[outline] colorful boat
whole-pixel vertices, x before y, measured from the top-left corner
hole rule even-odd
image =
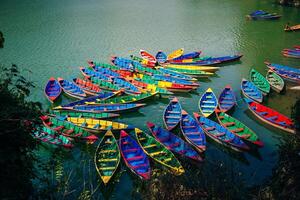
[[[219,96],[218,101],[219,104],[218,105],[221,112],[227,112],[233,108],[236,104],[236,97],[232,88],[230,85],[226,85],[225,87]]]
[[[148,157],[143,150],[134,139],[131,138],[126,132],[122,130],[120,133],[119,146],[121,153],[125,163],[130,170],[141,178],[146,180],[150,179],[151,172],[150,163]]]
[[[145,59],[150,61],[151,62],[156,63],[156,59],[155,56],[154,56],[146,51],[144,50],[140,50],[140,55]]]
[[[203,66],[216,65],[221,63],[221,61],[217,60],[200,60],[200,61],[184,62],[180,62],[176,61],[176,62],[173,61],[169,62],[170,64],[183,65],[199,66]]]
[[[167,58],[167,56],[164,52],[160,51],[159,50],[155,57],[158,62],[158,63],[162,63],[166,62]]]
[[[292,26],[287,25],[285,26],[284,31],[288,32],[291,31],[296,31],[300,30],[300,24]]]
[[[66,117],[67,116],[61,116],[53,117],[45,115],[46,116],[41,116],[40,118],[45,126],[50,128],[53,130],[57,131],[62,135],[68,137],[81,139],[86,140],[90,143],[94,143],[97,139],[98,141],[98,137],[75,125],[67,121],[65,121]]]
[[[137,95],[132,95],[120,96],[104,100],[102,100],[90,103],[88,104],[121,104],[134,103],[144,101],[150,98],[155,96],[159,92],[155,92],[153,93],[144,93]]]
[[[251,69],[250,71],[250,75],[249,75],[251,82],[264,94],[262,95],[267,95],[270,91],[270,85],[269,83],[263,75],[254,69]]]
[[[87,80],[85,80],[78,78],[74,78],[73,81],[76,85],[80,87],[86,94],[93,95],[97,95],[101,93],[102,91],[100,87],[99,86],[99,85],[94,84],[90,81],[86,79]]]
[[[94,71],[95,70],[97,72],[98,72],[108,77],[112,77],[110,78],[116,77],[120,77],[120,74],[110,69],[103,67],[95,65],[95,66],[92,67]]]
[[[300,84],[300,69],[293,68],[286,66],[270,63],[266,63],[269,69],[271,70],[280,76],[284,79],[288,81],[294,82],[295,83]]]
[[[180,73],[188,75],[199,78],[203,77],[204,78],[214,75],[214,73],[201,70],[196,70],[184,69],[178,68],[166,67],[166,68],[177,72]]]
[[[257,20],[275,20],[280,18],[282,16],[275,13],[269,13],[265,11],[261,10],[256,10],[258,11],[255,11],[246,16],[248,19]]]
[[[59,97],[62,91],[62,90],[59,84],[54,77],[51,77],[48,81],[45,87],[44,92],[48,100],[52,103]]]
[[[132,60],[122,58],[114,56],[111,59],[112,64],[117,66],[123,69],[129,70],[133,70],[133,68],[131,64],[132,62]]]
[[[132,104],[109,104],[91,105],[80,105],[72,107],[57,107],[54,109],[60,109],[76,111],[81,112],[95,113],[110,112],[119,113],[129,111],[136,110],[146,105],[147,104],[130,103]]]
[[[261,91],[251,82],[243,78],[241,82],[241,89],[242,93],[245,97],[250,98],[260,103],[264,102],[263,101],[263,95]]]
[[[283,56],[293,58],[300,58],[300,50],[295,50],[297,51],[284,51],[282,52]]]
[[[141,94],[141,92],[137,87],[133,85],[129,82],[124,80],[125,79],[119,78],[114,78],[112,83],[120,88],[124,89],[124,92],[127,94],[132,95]]]
[[[212,114],[213,114],[218,105],[218,101],[216,97],[211,88],[208,88],[205,92],[201,97],[199,100],[199,109],[202,115],[206,116],[204,117],[208,117]]]
[[[177,98],[175,97],[173,97],[170,101],[166,108],[165,108],[163,116],[163,120],[166,128],[170,131],[174,129],[179,123],[181,118],[181,111],[182,109],[180,104]]]
[[[110,76],[107,76],[101,73],[102,72],[97,72],[92,69],[81,67],[80,66],[80,71],[83,75],[85,78],[90,79],[92,77],[94,77],[103,80],[101,81],[111,82],[111,80]]]
[[[184,85],[193,87],[193,89],[195,89],[199,87],[199,84],[194,82],[192,82],[185,80],[181,79],[166,75],[160,75],[156,74],[151,77],[155,80],[162,81],[166,81],[170,82]]]
[[[260,141],[256,133],[249,128],[244,124],[238,120],[231,116],[223,112],[217,111],[216,110],[217,118],[220,124],[225,127],[234,134],[244,140],[248,142],[256,145],[260,147],[261,147],[264,145],[262,141]]]
[[[228,147],[236,151],[247,150],[249,150],[249,147],[243,142],[241,138],[238,137],[231,132],[227,129],[219,124],[205,117],[201,116],[197,113],[194,113],[194,116],[197,121],[200,125],[206,134],[208,136],[215,141]]]
[[[197,81],[197,79],[196,79],[191,76],[187,75],[174,71],[176,70],[167,69],[162,67],[158,67],[160,68],[156,69],[165,75],[168,75],[176,78],[181,79],[188,81]]]
[[[184,54],[178,57],[173,59],[172,61],[178,61],[187,59],[191,59],[198,58],[201,53],[201,51],[195,51],[197,52],[193,52],[185,54]]]
[[[104,120],[95,119],[91,118],[75,117],[67,117],[66,120],[90,132],[98,133],[101,132],[111,129],[113,131],[118,131],[128,129],[128,130],[131,129],[135,128],[133,126],[122,123]]]
[[[167,60],[173,60],[173,59],[178,57],[182,55],[183,55],[184,51],[184,48],[179,48],[181,49],[178,49],[172,52],[167,56]]]
[[[185,139],[193,146],[194,146],[197,151],[202,153],[203,152],[206,150],[206,139],[205,134],[201,127],[200,126],[195,120],[195,119],[190,116],[185,110],[182,110],[182,117],[180,121],[180,125],[181,131]]]
[[[70,97],[78,99],[82,99],[86,97],[86,95],[82,89],[78,86],[72,82],[65,80],[64,79],[59,77],[58,80],[58,82],[60,86],[65,93],[66,94]]]
[[[124,90],[121,86],[113,84],[113,83],[102,80],[97,77],[90,77],[90,79],[92,82],[93,83],[97,85],[100,85],[98,86],[102,89],[113,91],[117,91],[121,90],[125,91]]]
[[[205,57],[193,59],[192,60],[190,59],[177,60],[174,62],[183,63],[196,63],[196,66],[198,62],[208,61],[213,62],[218,62],[223,63],[235,61],[240,59],[243,55],[241,54],[237,54],[235,55],[228,56],[214,57]]]
[[[245,100],[248,105],[248,109],[259,119],[268,124],[277,128],[285,131],[291,133],[296,133],[294,123],[291,119],[278,112],[273,109],[253,101],[253,100],[246,98]]]
[[[187,143],[179,137],[172,133],[152,123],[148,122],[147,121],[147,125],[149,129],[152,134],[156,139],[157,140],[163,144],[170,150],[182,156],[192,159],[196,161],[202,161],[202,159],[196,151]]]
[[[58,116],[62,116],[77,117],[91,118],[100,119],[104,119],[118,117],[120,116],[120,114],[112,113],[90,113],[80,112],[64,110],[53,110],[52,109],[51,114]]]
[[[137,128],[134,129],[135,135],[139,144],[143,149],[145,153],[157,162],[161,164],[171,171],[173,173],[176,175],[180,175],[184,173],[184,169],[180,163],[171,151],[166,148],[166,147],[156,140],[156,139]]]
[[[272,89],[277,92],[280,93],[284,88],[284,84],[285,86],[283,79],[281,77],[271,70],[268,70],[268,71],[266,75],[266,79],[269,83]]]
[[[119,148],[116,140],[114,136],[111,131],[112,130],[108,130],[100,142],[96,150],[94,158],[95,167],[103,182],[106,185],[112,177],[116,171],[119,165],[121,157]]]
[[[215,72],[220,69],[220,67],[206,66],[187,65],[182,65],[170,64],[166,64],[162,66],[164,66],[164,67],[172,70],[177,69],[181,69],[193,71],[197,71],[212,72],[212,73]]]
[[[43,142],[51,144],[58,146],[62,146],[66,148],[71,148],[74,146],[69,138],[62,135],[61,135],[55,131],[46,127],[44,127],[40,130],[35,131],[37,132],[32,133],[33,138],[34,138]]]
[[[156,64],[156,62],[153,62],[143,58],[132,55],[130,55],[130,58],[134,61],[136,61],[143,65],[143,66],[151,68],[154,68]]]

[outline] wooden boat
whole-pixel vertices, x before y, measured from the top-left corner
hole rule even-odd
[[[270,63],[266,63],[269,69],[276,73],[276,74],[280,76],[284,79],[288,81],[294,82],[295,83],[300,84],[300,71],[299,69],[293,68],[286,66]]]
[[[68,137],[82,139],[87,141],[90,143],[94,143],[97,139],[98,141],[98,137],[94,135],[79,127],[78,127],[71,123],[67,121],[65,121],[66,117],[67,116],[62,116],[52,117],[45,115],[46,116],[41,116],[40,118],[45,126],[50,128],[58,132],[62,135]]]
[[[257,11],[255,11],[246,16],[248,19],[257,20],[275,20],[280,18],[282,16],[275,13],[269,13],[265,11],[259,10]]]
[[[191,76],[187,75],[177,72],[174,70],[169,69],[161,67],[160,66],[157,70],[164,74],[164,75],[168,75],[172,77],[179,78],[177,79],[182,79],[188,81],[197,81],[197,79],[196,79]]]
[[[119,165],[121,157],[119,148],[116,140],[114,136],[111,131],[112,130],[108,130],[100,142],[96,150],[94,158],[95,167],[103,182],[106,185],[112,177],[116,171]]]
[[[184,51],[184,48],[179,48],[181,49],[178,49],[172,52],[167,56],[167,60],[171,60],[180,56],[183,55]]]
[[[124,80],[125,79],[119,78],[114,78],[112,83],[120,88],[124,89],[124,92],[127,94],[132,95],[141,94],[141,91],[136,87],[129,82]]]
[[[184,54],[178,57],[173,59],[172,61],[179,61],[187,59],[191,59],[198,58],[201,53],[201,51],[195,51],[197,52],[193,52],[185,54]]]
[[[95,65],[95,66],[92,67],[93,70],[102,74],[102,75],[106,75],[105,76],[113,78],[114,77],[118,77],[122,76],[118,73],[110,69],[103,67]]]
[[[154,56],[148,52],[144,50],[140,50],[140,55],[145,59],[150,61],[151,62],[156,63],[156,59],[155,56]]]
[[[80,112],[65,110],[53,110],[52,109],[51,114],[58,116],[62,116],[77,117],[91,118],[100,119],[104,119],[118,117],[120,116],[120,114],[112,113],[90,113]]]
[[[82,89],[78,86],[72,82],[65,80],[64,79],[59,77],[58,80],[58,82],[63,91],[70,97],[78,99],[82,99],[86,97],[86,95]]]
[[[80,71],[83,75],[85,78],[90,79],[92,77],[98,78],[99,79],[103,81],[110,82],[111,82],[111,80],[110,76],[107,76],[101,73],[102,72],[97,72],[92,69],[84,68],[85,67],[80,67]]]
[[[130,55],[130,57],[133,61],[137,61],[138,62],[142,65],[146,67],[153,68],[154,68],[156,64],[157,63],[143,58],[132,55]]]
[[[242,93],[245,97],[250,98],[260,103],[263,101],[263,95],[261,91],[251,82],[243,78],[241,82],[241,89]]]
[[[216,97],[211,88],[208,88],[205,92],[201,97],[199,100],[199,109],[203,116],[208,117],[212,114],[213,114],[215,109],[216,109],[218,105],[218,101]]]
[[[78,78],[74,78],[73,81],[76,85],[80,87],[86,94],[93,95],[97,95],[101,93],[102,91],[100,87],[99,86],[99,85],[94,84],[90,81],[89,80],[85,80]]]
[[[202,159],[196,151],[187,143],[179,137],[172,133],[162,128],[161,127],[149,122],[147,122],[147,125],[149,129],[152,134],[156,139],[157,140],[163,144],[170,150],[182,156],[192,159],[196,161],[202,161]]]
[[[215,72],[220,69],[220,67],[206,66],[187,65],[168,64],[165,64],[164,67],[172,70],[178,69],[182,69],[187,70],[197,71],[212,72],[212,73]]]
[[[260,141],[258,137],[254,131],[253,131],[244,124],[233,117],[223,112],[221,112],[218,110],[216,111],[217,117],[217,118],[220,124],[225,127],[231,132],[242,139],[248,142],[256,145],[260,147],[261,147],[264,145],[262,141]]]
[[[184,62],[177,62],[179,61],[175,62],[173,61],[169,62],[170,64],[183,65],[201,66],[203,66],[216,65],[221,63],[221,61],[217,60],[198,60],[200,61]]]
[[[293,58],[300,58],[300,50],[285,50],[287,51],[282,51],[283,56]]]
[[[249,150],[249,148],[242,140],[242,139],[238,137],[229,131],[229,130],[215,122],[205,117],[200,116],[198,113],[194,113],[195,118],[206,134],[208,136],[215,141],[228,147],[236,151],[247,150]]]
[[[206,57],[191,59],[186,59],[173,61],[175,62],[182,63],[180,64],[187,63],[195,63],[196,67],[197,65],[197,63],[205,61],[212,62],[225,63],[235,61],[240,59],[243,55],[241,54],[238,54],[229,56],[213,57]]]
[[[270,91],[270,85],[269,83],[263,75],[254,69],[251,69],[250,71],[250,75],[249,75],[251,82],[264,94],[262,95],[267,95]]]
[[[300,86],[294,86],[292,87],[288,88],[291,90],[300,90]]]
[[[281,77],[271,70],[268,70],[268,71],[266,75],[266,79],[269,83],[272,89],[277,92],[280,93],[284,88],[284,84],[285,86],[283,79]]]
[[[261,104],[257,103],[250,99],[246,98],[245,100],[248,105],[248,109],[259,119],[264,122],[279,129],[283,130],[290,133],[296,133],[295,131],[295,127],[293,121],[289,118],[278,112],[273,109],[272,109]]]
[[[76,111],[81,112],[95,113],[110,112],[119,113],[128,111],[137,110],[142,107],[146,105],[147,104],[130,103],[132,104],[127,103],[129,104],[109,104],[91,105],[80,105],[72,107],[57,107],[54,109],[60,109]]]
[[[298,50],[300,50],[300,45],[295,45],[294,48]]]
[[[102,100],[90,103],[88,103],[92,105],[99,104],[121,104],[134,103],[144,101],[150,98],[155,96],[159,92],[155,92],[153,93],[143,93],[138,95],[134,95],[120,96],[104,100]]]
[[[98,133],[101,132],[111,129],[113,131],[118,131],[128,129],[128,130],[131,129],[135,128],[133,126],[122,123],[104,120],[95,119],[91,118],[75,117],[67,117],[66,120],[90,132]]]
[[[132,63],[132,60],[127,59],[114,56],[114,57],[111,58],[111,60],[112,64],[126,70],[133,70],[133,67],[131,63]]]
[[[201,127],[199,125],[186,111],[182,110],[182,117],[180,121],[180,125],[181,131],[183,135],[187,142],[188,142],[193,146],[195,147],[197,151],[201,153],[205,151],[206,149],[206,139],[205,134]]]
[[[59,84],[54,77],[51,77],[48,81],[45,87],[44,91],[45,95],[50,102],[53,103],[60,95],[62,91],[62,90]]]
[[[43,142],[58,146],[62,146],[66,148],[71,148],[74,146],[69,138],[65,136],[61,135],[55,131],[46,127],[44,127],[40,130],[35,131],[37,132],[32,133],[33,138],[34,138]]]
[[[100,94],[99,95],[86,98],[85,98],[81,100],[76,101],[60,106],[55,107],[52,109],[62,109],[62,107],[73,107],[79,105],[84,105],[90,103],[88,102],[93,102],[99,100],[103,100],[111,98],[117,95],[119,95],[123,92],[120,90],[119,91],[113,92],[103,92]]]
[[[166,81],[170,82],[184,85],[193,87],[193,89],[195,89],[199,87],[199,84],[194,82],[192,82],[185,80],[177,78],[175,78],[171,76],[161,75],[156,74],[151,77],[155,80],[162,81]]]
[[[166,128],[170,131],[174,129],[179,123],[181,118],[181,109],[182,109],[180,104],[177,98],[175,97],[173,97],[170,101],[166,108],[165,108],[163,116],[163,120]]]
[[[150,163],[148,157],[143,150],[134,139],[131,138],[126,132],[122,130],[120,133],[119,146],[121,153],[125,163],[130,170],[141,178],[146,180],[150,179],[151,172]]]
[[[164,52],[160,51],[159,50],[155,57],[158,62],[159,63],[163,63],[167,60],[167,56]]]
[[[292,26],[290,26],[286,25],[284,29],[284,31],[288,32],[291,31],[296,31],[300,30],[300,24]]]
[[[124,87],[123,89],[120,85],[116,85],[110,82],[107,82],[100,79],[96,77],[90,77],[91,82],[97,85],[99,85],[100,88],[105,90],[116,91],[123,90],[124,92]]]
[[[173,173],[176,175],[180,175],[184,173],[184,169],[180,163],[171,151],[166,148],[166,147],[156,140],[156,139],[137,128],[134,129],[135,135],[139,144],[143,149],[145,153],[157,162],[161,164],[171,171]]]
[[[218,105],[221,112],[227,112],[233,108],[236,104],[236,97],[232,88],[230,85],[226,85],[225,87],[219,96],[218,101],[219,104]]]
[[[134,71],[139,73],[151,75],[156,74],[163,74],[163,73],[159,71],[152,68],[142,66],[140,63],[136,62],[133,61],[132,64]]]
[[[188,75],[199,78],[204,78],[209,77],[215,74],[210,72],[199,70],[195,70],[185,69],[177,68],[167,67],[167,69],[173,70],[179,73],[185,74]]]

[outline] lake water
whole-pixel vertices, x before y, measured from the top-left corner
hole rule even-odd
[[[234,54],[239,52],[244,54],[240,62],[226,65],[217,72],[217,76],[203,82],[195,93],[177,95],[184,109],[191,113],[199,111],[197,104],[201,94],[210,86],[218,96],[225,84],[231,84],[240,100],[240,83],[242,77],[248,77],[249,69],[254,68],[265,75],[266,68],[263,62],[267,61],[294,66],[300,66],[299,60],[286,58],[281,55],[281,50],[300,43],[300,33],[284,33],[283,28],[286,23],[295,24],[300,24],[300,10],[295,8],[286,8],[271,4],[272,1],[208,0],[166,0],[162,1],[120,0],[65,0],[61,1],[31,0],[2,0],[0,8],[0,29],[5,35],[5,48],[0,50],[0,63],[9,64],[14,63],[18,65],[26,77],[36,83],[37,87],[32,91],[31,100],[42,102],[46,109],[49,105],[43,94],[43,87],[50,76],[67,78],[71,78],[79,75],[78,66],[87,66],[86,60],[91,59],[98,61],[108,62],[111,55],[115,55],[127,57],[131,54],[138,55],[139,49],[145,49],[154,54],[160,49],[168,53],[183,46],[186,52],[201,50],[205,56],[218,56]],[[256,132],[264,143],[264,147],[253,153],[244,153],[236,155],[219,146],[212,142],[208,144],[205,161],[199,168],[185,160],[181,160],[187,172],[177,180],[183,180],[182,184],[189,188],[188,180],[199,178],[200,186],[204,176],[212,183],[219,178],[214,176],[213,166],[222,164],[225,168],[244,181],[246,186],[258,185],[264,183],[271,176],[278,159],[278,144],[287,134],[266,126],[256,120],[247,110],[244,102],[240,101],[232,116],[243,122]],[[100,179],[94,167],[93,160],[94,146],[81,145],[70,152],[60,152],[57,158],[64,172],[70,173],[70,188],[76,190],[67,197],[77,197],[83,189],[92,190],[87,183],[91,182],[97,188]],[[107,197],[105,198],[130,199],[140,182],[123,164],[114,183],[107,188],[100,187],[94,194],[96,198]],[[150,120],[163,126],[162,113],[169,100],[157,98],[137,113],[130,113],[122,116],[119,120],[136,126],[146,131],[146,121]],[[299,97],[299,93],[288,90],[283,95],[272,92],[265,102],[266,105],[276,109],[290,117],[291,107]],[[252,11],[260,9],[281,13],[283,17],[276,21],[248,21],[244,16]],[[43,160],[51,159],[53,151],[41,147],[41,156]]]

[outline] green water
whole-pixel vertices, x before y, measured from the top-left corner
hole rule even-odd
[[[184,109],[191,113],[198,110],[199,95],[210,86],[218,95],[226,84],[231,84],[240,100],[240,83],[242,77],[248,77],[249,68],[253,67],[263,74],[267,71],[263,62],[267,60],[272,62],[295,66],[299,66],[299,60],[282,57],[280,52],[284,48],[288,48],[300,43],[300,33],[284,33],[283,28],[286,23],[300,24],[300,11],[295,8],[285,8],[271,4],[272,1],[208,0],[166,0],[162,1],[120,0],[65,0],[61,1],[31,0],[2,0],[0,8],[0,29],[5,35],[5,48],[0,50],[0,63],[9,64],[14,63],[19,66],[26,77],[36,83],[37,87],[32,94],[31,99],[42,102],[46,109],[49,105],[43,94],[43,87],[50,76],[68,78],[76,77],[79,73],[78,66],[86,66],[86,59],[108,62],[110,55],[127,56],[138,53],[139,49],[145,49],[152,53],[162,50],[168,53],[183,46],[186,52],[200,50],[207,56],[219,56],[233,54],[239,52],[245,55],[240,62],[224,66],[217,74],[218,76],[201,83],[200,89],[190,94],[178,95]],[[208,174],[204,177],[211,180],[218,179],[210,169],[214,165],[223,163],[245,182],[249,186],[263,183],[270,177],[278,159],[277,151],[280,140],[288,134],[277,131],[258,122],[246,110],[246,105],[241,100],[233,115],[256,132],[266,146],[253,153],[244,153],[237,156],[231,153],[212,142],[208,144],[205,163],[200,167],[195,166],[183,160],[187,172],[181,179],[188,180],[203,171]],[[99,179],[93,164],[93,158],[94,146],[87,147],[83,145],[69,152],[63,153],[61,157],[64,172],[72,172],[70,187],[76,190],[70,197],[78,196],[84,187],[84,183],[91,182],[97,187]],[[95,193],[95,197],[99,198],[103,195],[108,198],[131,198],[131,193],[140,182],[130,172],[123,165],[114,184],[105,189],[101,186]],[[134,125],[147,131],[145,122],[150,120],[162,126],[162,113],[169,100],[157,99],[136,113],[125,114],[119,120]],[[300,95],[287,89],[285,94],[280,95],[273,92],[266,101],[267,105],[289,116],[291,107]],[[256,9],[263,9],[280,13],[284,16],[278,21],[246,21],[245,15]],[[42,148],[44,160],[50,159],[48,150]]]

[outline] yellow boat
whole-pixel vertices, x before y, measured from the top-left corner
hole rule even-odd
[[[95,119],[91,118],[75,117],[67,117],[67,121],[71,122],[77,126],[78,126],[86,130],[91,132],[98,133],[109,129],[109,128],[113,131],[118,130],[131,129],[135,128],[133,126],[122,123],[104,120]]]
[[[189,65],[178,65],[172,64],[168,64],[163,66],[166,68],[173,69],[180,69],[197,70],[209,72],[215,72],[220,69],[220,67],[206,66]]]
[[[167,56],[167,60],[171,60],[180,56],[183,55],[184,51],[184,48],[179,48],[181,49],[178,49],[174,51]]]

